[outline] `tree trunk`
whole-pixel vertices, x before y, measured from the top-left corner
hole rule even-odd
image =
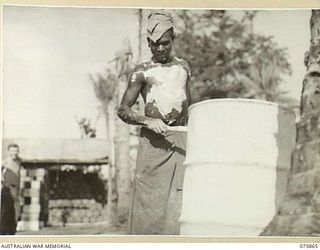
[[[142,43],[143,45],[142,29],[143,11],[142,9],[139,9],[138,14],[139,29],[138,36],[138,51],[137,64],[141,63],[142,57]],[[141,94],[140,94],[138,98],[138,102],[139,110],[140,114],[144,114],[144,102],[142,97]]]
[[[293,154],[291,170],[285,197],[280,206],[279,210],[274,218],[261,235],[278,236],[320,236],[320,138],[320,10],[312,10],[310,26],[311,30],[311,42],[309,50],[306,54],[305,63],[307,67],[307,72],[303,81],[303,87],[301,99],[301,120],[297,125],[297,142],[295,150]]]
[[[104,112],[106,117],[107,133],[108,142],[109,148],[109,171],[108,186],[108,190],[107,209],[108,215],[111,219],[112,215],[113,202],[112,204],[114,189],[114,178],[112,174],[113,170],[115,167],[115,123],[116,119],[115,112],[115,108],[114,101],[109,99],[108,103],[104,103]]]
[[[137,62],[139,63],[141,62],[142,50],[142,20],[143,16],[142,9],[139,9],[138,12],[138,20],[139,18],[138,23],[139,23],[138,40],[138,53]]]
[[[130,138],[129,125],[125,123],[118,118],[117,119],[117,150],[116,154],[117,154],[116,158],[117,174],[117,187],[118,197],[117,212],[119,216],[126,218],[128,214],[130,205],[130,201],[132,185],[132,170],[130,162]],[[119,87],[118,92],[119,102],[121,101],[120,99],[123,95],[127,87],[127,83],[125,77],[121,77],[119,80]]]

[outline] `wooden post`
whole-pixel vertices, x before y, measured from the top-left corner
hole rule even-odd
[[[118,175],[117,189],[119,197],[118,198],[117,211],[118,209],[118,215],[122,216],[122,215],[126,217],[128,215],[130,204],[130,195],[132,187],[131,178],[131,173],[132,173],[130,161],[130,140],[129,142],[130,136],[129,125],[124,122],[118,118],[117,121],[117,177]],[[122,97],[126,89],[127,85],[127,79],[124,77],[120,77],[119,82],[119,98],[118,103],[120,103]]]
[[[114,100],[109,100],[108,103],[104,103],[104,112],[106,116],[107,131],[107,135],[109,148],[109,167],[108,188],[107,210],[107,212],[110,219],[112,216],[112,210],[113,206],[112,202],[113,198],[113,182],[114,182],[113,178],[112,171],[115,166],[115,122],[116,118],[115,113],[115,107]]]

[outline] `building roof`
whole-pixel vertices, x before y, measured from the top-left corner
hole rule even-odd
[[[20,157],[23,163],[34,163],[69,164],[93,164],[106,163],[108,159],[108,145],[107,140],[90,138],[83,139],[3,139],[2,146],[2,160],[6,157],[7,146],[11,143],[15,143],[19,145],[20,149]]]

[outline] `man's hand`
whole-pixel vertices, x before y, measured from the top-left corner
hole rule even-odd
[[[157,133],[161,134],[165,134],[167,130],[167,125],[160,119],[148,118],[145,122],[147,128]]]

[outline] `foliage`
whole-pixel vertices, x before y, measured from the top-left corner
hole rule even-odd
[[[227,11],[211,10],[192,11],[186,10],[180,11],[174,13],[178,18],[177,24],[178,36],[175,43],[175,50],[178,55],[186,60],[190,63],[193,75],[191,81],[192,94],[194,101],[199,101],[212,98],[235,97],[254,98],[272,101],[279,101],[281,97],[284,93],[279,90],[279,86],[283,83],[283,76],[287,74],[291,74],[291,68],[287,58],[287,53],[285,48],[279,48],[277,44],[273,41],[273,38],[253,33],[252,27],[257,11],[245,11],[240,21],[236,20]]]
[[[90,74],[90,79],[93,84],[96,96],[101,102],[106,104],[109,101],[113,98],[116,91],[117,85],[117,77],[110,69],[106,69],[106,70],[103,75],[99,73],[98,73],[95,78],[94,76]]]
[[[91,119],[83,117],[84,118],[78,119],[76,116],[76,121],[79,126],[81,135],[81,138],[95,138],[96,136],[96,130],[95,126],[91,124]]]

